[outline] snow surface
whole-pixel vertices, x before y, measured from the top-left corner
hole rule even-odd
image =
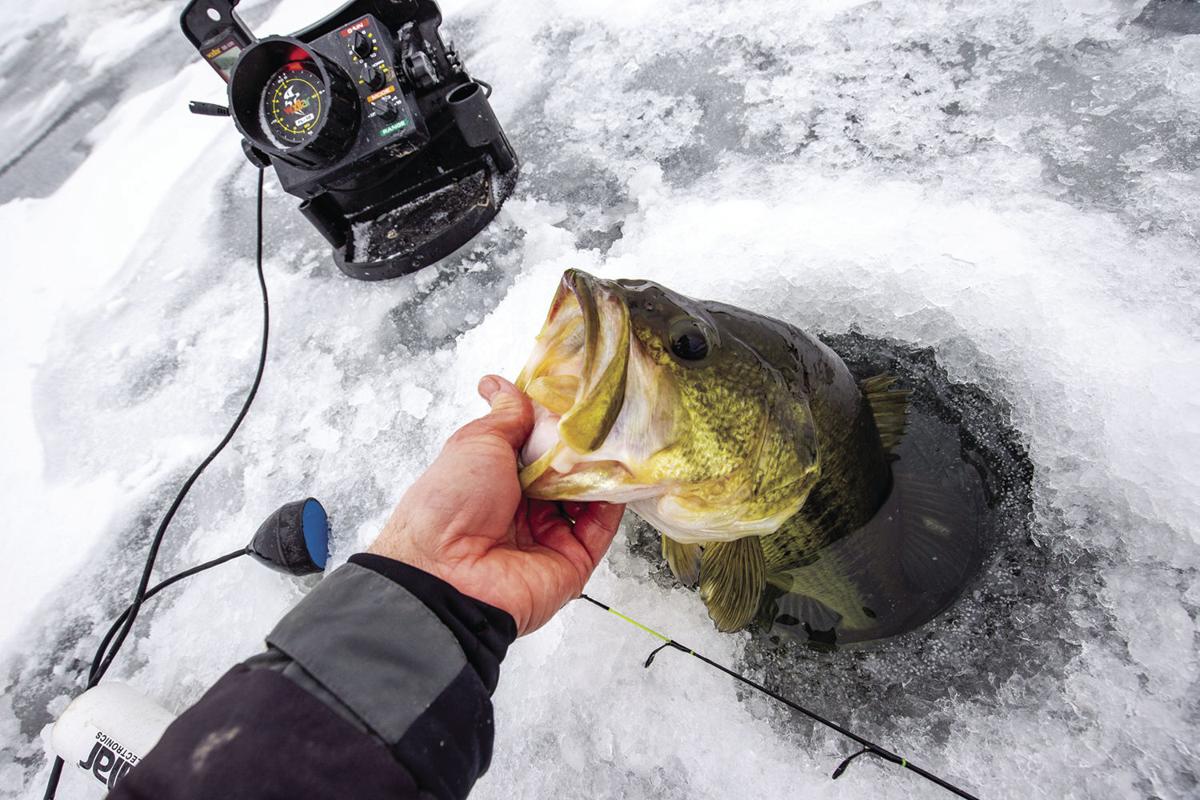
[[[564,267],[580,267],[606,277],[642,277],[836,333],[850,328],[933,347],[949,373],[1008,405],[1035,467],[1034,547],[1072,579],[1017,607],[1023,647],[1047,654],[1021,670],[944,672],[914,660],[903,639],[884,645],[888,668],[856,672],[853,652],[811,659],[812,683],[790,693],[986,797],[1196,797],[1200,722],[1200,413],[1200,23],[1197,3],[1172,3],[1172,31],[1139,22],[1147,3],[1118,0],[703,2],[446,0],[446,28],[474,73],[495,85],[494,105],[524,163],[522,182],[496,222],[466,250],[412,278],[372,285],[342,278],[289,197],[268,179],[267,232],[274,335],[266,382],[246,426],[193,492],[164,546],[161,575],[238,547],[279,503],[311,493],[335,517],[334,564],[369,542],[396,498],[458,424],[482,411],[473,384],[486,371],[517,373]],[[189,116],[187,99],[221,101],[222,84],[189,50],[170,13],[151,0],[7,2],[0,60],[7,115],[0,127],[0,229],[4,258],[0,323],[0,498],[7,515],[0,621],[0,795],[39,798],[47,770],[42,731],[74,692],[99,635],[127,599],[151,528],[188,470],[225,430],[253,374],[259,319],[252,264],[254,176],[227,121]],[[835,783],[827,775],[849,746],[690,660],[665,654],[649,672],[640,665],[654,641],[596,609],[576,604],[511,650],[497,696],[497,754],[474,797],[942,797],[916,776],[860,761]],[[305,587],[238,561],[156,598],[112,673],[179,711],[260,640]],[[588,587],[593,595],[731,665],[743,658],[746,638],[715,633],[695,595],[650,581],[649,566],[618,542]],[[328,11],[330,2],[243,3],[257,31],[288,32]],[[832,700],[867,678],[896,702],[854,709]],[[60,798],[96,798],[91,782],[67,772]],[[913,682],[939,688],[934,702],[905,703]]]

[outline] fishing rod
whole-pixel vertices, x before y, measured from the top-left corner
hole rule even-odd
[[[765,695],[778,701],[859,744],[862,748],[844,759],[832,773],[833,780],[839,778],[856,758],[863,755],[874,755],[915,773],[958,796],[967,800],[980,800],[977,797],[936,775],[914,764],[907,759],[894,753],[781,695],[743,675],[707,657],[584,593],[579,597],[663,641],[661,645],[651,652],[643,664],[643,668],[649,668],[658,654],[664,649],[672,648],[691,656]]]

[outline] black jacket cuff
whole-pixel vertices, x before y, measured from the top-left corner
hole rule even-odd
[[[402,563],[369,554],[359,554],[329,575],[277,624],[266,640],[276,653],[248,663],[277,670],[338,714],[381,741],[423,790],[439,798],[463,798],[490,763],[494,729],[490,696],[498,680],[500,662],[516,634],[516,625],[509,614],[468,597],[441,580]]]
[[[494,691],[498,682],[499,666],[508,648],[517,637],[516,622],[507,612],[463,594],[450,584],[430,574],[402,562],[371,553],[359,553],[350,557],[349,562],[365,567],[388,578],[420,599],[454,635],[467,658],[490,693]]]

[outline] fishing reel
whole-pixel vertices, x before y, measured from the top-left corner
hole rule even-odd
[[[470,77],[456,53],[439,37],[440,11],[433,0],[351,0],[328,17],[289,36],[255,37],[233,10],[240,0],[190,0],[180,19],[185,36],[228,85],[228,107],[192,102],[194,113],[232,117],[249,159],[258,167],[273,167],[285,191],[302,199],[300,211],[331,245],[336,264],[347,276],[365,280],[381,280],[407,274],[444,257],[466,243],[494,217],[514,186],[520,164],[489,103],[490,87]]]

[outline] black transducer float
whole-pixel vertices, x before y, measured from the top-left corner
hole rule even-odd
[[[493,218],[513,188],[520,164],[489,103],[490,87],[471,78],[455,52],[440,39],[440,10],[432,0],[352,0],[326,18],[290,36],[255,37],[234,12],[238,0],[190,0],[180,19],[184,34],[228,84],[229,107],[193,102],[195,113],[232,116],[249,159],[259,166],[273,166],[285,191],[302,199],[300,210],[332,245],[336,263],[347,276],[376,281],[406,274],[445,257],[471,239]]]

